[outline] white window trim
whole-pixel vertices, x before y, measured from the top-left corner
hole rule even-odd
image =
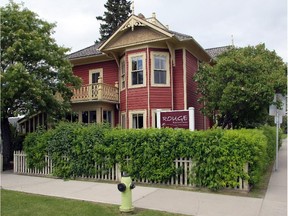
[[[168,52],[158,52],[152,51],[151,54],[151,86],[160,87],[170,87],[170,57]],[[166,84],[161,84],[155,83],[154,78],[154,57],[156,56],[162,56],[166,57]]]
[[[93,69],[89,70],[89,84],[92,84],[92,74],[95,73],[100,73],[100,77],[101,77],[103,81],[103,68],[95,68],[97,69]]]
[[[132,129],[133,127],[133,114],[143,114],[143,129],[147,128],[147,111],[145,110],[130,110],[129,113],[129,128]]]
[[[130,54],[128,57],[128,88],[134,88],[145,87],[146,85],[146,53],[144,52],[139,52],[141,53]],[[132,85],[132,58],[134,58],[135,57],[142,57],[143,73],[143,84]]]
[[[127,69],[125,59],[125,57],[123,57],[120,62],[120,80],[119,78],[120,82],[119,83],[121,91],[126,89],[127,84],[126,79]],[[126,86],[122,87],[122,74],[123,76],[122,70],[122,66],[124,63],[125,70],[124,75],[124,79],[125,85]]]
[[[127,119],[126,112],[121,112],[121,128],[125,129],[127,128]],[[125,119],[124,125],[125,123],[125,127],[123,128],[123,115]]]
[[[104,117],[103,119],[104,111],[111,111],[111,127],[114,127],[114,111],[113,110],[108,108],[109,109],[103,108],[102,109],[102,113],[101,111],[102,116],[101,117],[102,123],[104,123]]]

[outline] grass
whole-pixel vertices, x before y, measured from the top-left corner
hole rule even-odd
[[[182,216],[179,214],[174,214],[165,212],[155,211],[143,209],[135,209],[134,213],[126,214],[119,212],[119,206],[106,204],[102,204],[84,201],[73,200],[69,199],[59,198],[52,197],[25,193],[6,190],[1,190],[1,216],[65,216],[124,216],[128,215],[143,216]]]

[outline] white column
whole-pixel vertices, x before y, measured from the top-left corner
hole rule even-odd
[[[157,124],[157,128],[159,128],[160,130],[161,126],[161,122],[160,119],[161,115],[160,117],[161,109],[157,109],[156,112],[157,116],[156,114],[157,118],[156,120]]]
[[[189,110],[189,129],[190,131],[194,131],[195,129],[195,111],[194,107],[189,107],[188,112]]]

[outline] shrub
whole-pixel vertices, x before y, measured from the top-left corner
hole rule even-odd
[[[133,178],[138,180],[145,179],[156,183],[168,181],[182,171],[180,166],[177,170],[174,164],[174,160],[180,157],[191,158],[194,164],[190,179],[191,183],[201,187],[206,187],[215,190],[225,187],[234,187],[238,186],[238,178],[247,179],[251,185],[258,183],[269,162],[273,161],[273,155],[272,142],[273,138],[272,129],[268,127],[261,130],[254,129],[228,130],[215,129],[204,131],[175,130],[167,128],[161,129],[148,129],[142,130],[128,129],[111,129],[104,125],[86,125],[66,123],[61,123],[54,129],[46,132],[40,131],[29,134],[25,140],[25,148],[31,165],[36,166],[43,166],[43,156],[48,153],[53,159],[54,175],[64,178],[72,178],[76,176],[85,175],[87,176],[95,174],[95,164],[105,164],[100,172],[105,172],[116,163],[121,164],[121,170],[129,173]],[[249,173],[247,174],[243,168],[246,163],[249,163]]]

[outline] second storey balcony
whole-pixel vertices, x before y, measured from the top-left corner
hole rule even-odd
[[[116,81],[115,86],[103,83],[99,83],[83,85],[78,89],[72,89],[73,95],[71,98],[71,102],[74,103],[86,102],[93,101],[101,101],[115,103],[119,103],[119,94],[118,81],[117,83]]]

